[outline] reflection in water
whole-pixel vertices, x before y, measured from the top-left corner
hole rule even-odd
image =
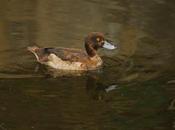
[[[93,98],[91,99],[102,100],[104,98],[105,94],[109,93],[111,91],[115,90],[117,86],[116,84],[106,85],[105,85],[102,83],[97,81],[98,77],[90,76],[88,76],[88,78],[86,82],[86,87],[88,94],[89,95]]]
[[[167,97],[164,90],[164,81],[160,82],[163,84],[160,88],[160,83],[155,80],[149,82],[144,82],[136,84],[121,85],[119,88],[108,93],[104,92],[107,87],[100,79],[89,77],[88,79],[85,76],[81,77],[64,77],[56,79],[50,78],[38,78],[18,80],[8,79],[10,80],[1,80],[0,95],[1,102],[0,113],[0,117],[1,121],[4,125],[3,126],[9,129],[31,129],[32,127],[36,129],[70,129],[74,127],[78,129],[115,129],[117,124],[117,128],[123,130],[123,129],[130,130],[130,128],[147,130],[158,126],[162,128],[171,128],[168,123],[170,115],[166,110],[166,106],[168,103]]]
[[[78,0],[74,1],[64,0],[54,0],[50,1],[46,0],[9,0],[7,1],[1,0],[0,11],[0,93],[0,129],[36,129],[49,130],[47,129],[106,130],[118,129],[121,130],[128,130],[132,129],[137,130],[160,129],[169,130],[174,128],[174,102],[175,96],[174,83],[170,82],[174,80],[174,74],[175,70],[173,65],[175,62],[174,44],[175,16],[174,0],[165,1],[163,0],[134,1],[112,0]],[[30,45],[37,44],[41,46],[60,46],[78,48],[84,48],[83,40],[87,33],[97,31],[104,32],[113,41],[118,44],[119,48],[117,51],[111,52],[103,50],[100,53],[104,62],[104,66],[100,71],[71,76],[55,75],[41,66],[38,68],[33,56],[27,52],[26,47]]]

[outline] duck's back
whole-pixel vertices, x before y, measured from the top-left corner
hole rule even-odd
[[[58,47],[60,48],[41,48],[41,53],[43,53],[47,55],[53,54],[55,55],[64,61],[75,62],[87,62],[89,60],[89,56],[87,55],[85,51],[79,49],[69,48],[64,48]]]

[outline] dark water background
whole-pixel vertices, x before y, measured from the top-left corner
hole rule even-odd
[[[100,130],[171,130],[175,129],[175,38],[175,0],[75,0],[0,0],[0,130]],[[83,48],[83,41],[85,36],[91,31],[99,31],[105,33],[107,37],[118,44],[119,48],[118,50],[111,52],[103,50],[99,52],[104,61],[104,68],[98,72],[93,72],[78,76],[66,76],[50,75],[41,67],[36,72],[37,64],[32,54],[26,51],[26,47],[36,43],[41,46],[59,46],[79,48]],[[116,89],[107,92],[110,85],[117,85]]]

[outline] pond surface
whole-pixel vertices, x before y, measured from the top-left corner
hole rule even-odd
[[[0,0],[0,98],[0,130],[100,130],[171,130],[175,129],[175,50],[175,1],[171,0],[167,1],[163,0],[147,0],[143,1],[135,0],[131,1],[127,0],[42,0]],[[48,72],[45,68],[37,64],[33,55],[28,52],[25,47],[36,44],[47,47],[56,46],[83,48],[84,37],[89,33],[94,31],[103,32],[108,38],[117,44],[119,48],[115,51],[110,52],[103,50],[98,51],[104,61],[104,66],[101,70],[80,75],[79,74],[73,75],[56,74]]]

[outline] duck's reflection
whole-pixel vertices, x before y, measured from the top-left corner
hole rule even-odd
[[[95,100],[103,100],[107,94],[108,93],[116,89],[117,89],[118,85],[117,85],[113,83],[114,84],[109,84],[107,85],[99,81],[97,76],[88,76],[86,82],[86,86],[87,92],[90,97]]]
[[[68,80],[72,82],[72,84],[75,84],[79,83],[78,80],[82,80],[79,82],[81,82],[85,80],[85,87],[87,91],[88,96],[94,100],[101,100],[105,99],[105,96],[109,95],[107,94],[118,88],[120,87],[115,83],[113,81],[112,83],[108,82],[109,83],[103,82],[103,81],[101,77],[102,76],[104,75],[103,70],[102,68],[94,71],[74,71],[57,70],[49,68],[46,68],[46,67],[39,64],[38,64],[35,69],[34,71],[38,73],[40,72],[44,74],[46,79],[47,78],[50,79],[50,78],[59,79],[66,78]],[[77,81],[72,81],[72,79],[76,79],[77,77]]]

